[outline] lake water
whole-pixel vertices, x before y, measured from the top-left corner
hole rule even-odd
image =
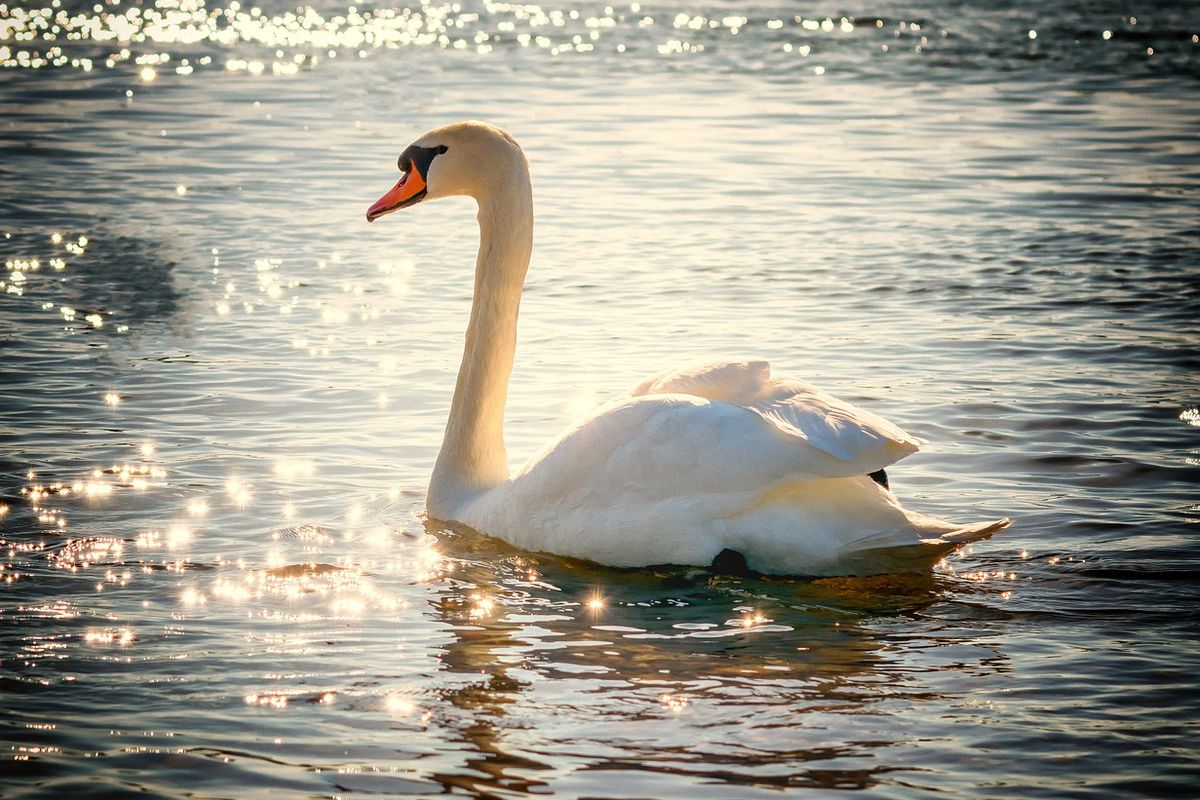
[[[1200,786],[1200,525],[1200,17],[1189,3],[1062,2],[979,10],[960,3],[778,3],[357,6],[175,2],[101,4],[7,0],[0,13],[0,457],[0,795],[10,797],[458,795],[721,799],[860,793],[872,797],[1181,797]],[[420,513],[454,382],[470,296],[476,229],[468,200],[427,204],[367,226],[364,210],[396,180],[395,156],[425,129],[470,116],[508,127],[531,158],[538,221],[508,412],[509,455],[518,464],[582,411],[674,363],[720,353],[749,353],[888,417],[928,444],[890,472],[893,488],[913,509],[966,521],[1012,515],[1014,527],[947,560],[927,578],[747,579],[692,570],[620,571],[517,551],[466,532],[427,530]]]

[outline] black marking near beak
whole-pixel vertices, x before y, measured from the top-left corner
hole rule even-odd
[[[429,148],[413,145],[409,145],[400,155],[397,162],[400,169],[405,172],[415,169],[423,180],[427,181],[429,168],[437,155],[447,152],[448,147],[444,145]]]

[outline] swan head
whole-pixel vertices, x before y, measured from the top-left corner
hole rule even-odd
[[[385,215],[427,200],[453,196],[470,196],[479,201],[499,189],[508,181],[528,175],[526,162],[522,151],[510,134],[491,124],[475,121],[466,121],[431,130],[420,137],[402,151],[398,159],[398,165],[403,174],[395,186],[369,207],[366,217],[369,223]]]

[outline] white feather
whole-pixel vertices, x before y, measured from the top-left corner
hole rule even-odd
[[[919,450],[917,443],[898,427],[878,416],[840,400],[799,379],[777,379],[772,377],[770,363],[764,360],[714,362],[663,373],[642,383],[632,392],[634,396],[665,393],[681,393],[738,404],[756,411],[786,431],[799,436],[813,446],[853,466],[851,474],[868,474]]]

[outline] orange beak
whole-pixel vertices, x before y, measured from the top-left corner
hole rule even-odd
[[[371,222],[380,217],[392,212],[419,202],[426,196],[426,183],[416,168],[412,168],[402,176],[395,186],[372,205],[367,212],[367,221]]]

